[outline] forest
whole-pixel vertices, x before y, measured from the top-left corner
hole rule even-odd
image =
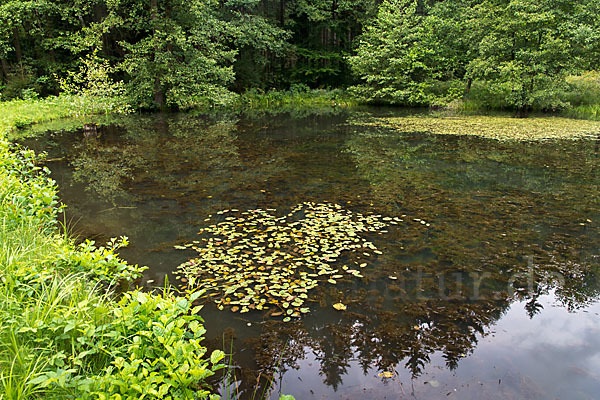
[[[593,0],[469,0],[447,1],[409,0],[187,0],[62,0],[2,0],[0,7],[1,100],[42,97],[70,91],[95,90],[95,96],[123,97],[135,109],[187,109],[202,105],[230,104],[239,94],[260,94],[275,90],[296,93],[315,89],[342,89],[363,103],[442,107],[450,105],[491,109],[554,111],[593,106],[600,92],[596,70],[600,54],[600,4]]]

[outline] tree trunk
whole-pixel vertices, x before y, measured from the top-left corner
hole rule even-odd
[[[337,33],[335,21],[336,21],[337,1],[338,0],[333,0],[332,5],[331,14],[333,23],[332,26],[332,43],[333,47],[337,47]]]
[[[9,68],[8,63],[6,59],[2,58],[1,60],[2,68],[2,74],[5,80],[6,78],[7,80],[9,72]]]
[[[20,40],[18,30],[15,28],[13,31],[16,59],[17,63],[21,63],[22,59],[22,52]]]
[[[164,106],[164,94],[161,87],[161,77],[157,75],[154,79],[154,102],[161,110]],[[153,34],[156,35],[156,29],[154,28],[156,21],[158,18],[158,0],[151,0],[150,3],[151,15],[151,19],[153,23]],[[160,50],[157,45],[155,48],[155,56]]]

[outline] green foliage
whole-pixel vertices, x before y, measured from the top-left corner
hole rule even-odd
[[[250,90],[242,94],[234,104],[246,110],[280,110],[289,107],[295,108],[312,107],[330,107],[354,105],[357,104],[356,100],[346,92],[341,90],[329,90],[309,89],[308,86],[301,84],[295,84],[287,91],[271,91],[264,93],[258,90]]]
[[[129,111],[129,105],[124,101],[125,97],[125,92],[124,83],[120,81],[115,82],[110,75],[115,71],[109,64],[108,60],[102,59],[98,56],[97,51],[95,51],[82,59],[79,71],[75,72],[69,72],[67,77],[58,79],[61,88],[65,94],[70,95],[76,102],[73,107],[84,115],[96,114],[100,111],[108,113],[125,113]]]
[[[569,26],[572,22],[568,11],[559,6],[560,1],[513,0],[509,2],[503,1],[492,0],[484,1],[476,7],[470,24],[480,38],[477,44],[479,51],[468,67],[468,74],[474,78],[483,79],[502,86],[506,92],[505,102],[515,108],[525,110],[535,107],[541,109],[559,109],[566,106],[558,96],[558,90],[563,88],[567,70],[574,61],[571,49],[573,44],[565,34],[569,34]]]
[[[58,211],[57,191],[55,183],[46,175],[50,172],[45,168],[37,166],[39,159],[32,151],[16,146],[9,146],[4,140],[0,139],[0,188],[0,201],[2,205],[0,215],[4,226],[15,226],[24,222],[38,225],[40,230],[49,229],[53,224]]]
[[[600,104],[595,104],[591,105],[581,105],[567,110],[563,113],[569,116],[575,118],[587,119],[596,120],[600,120]]]
[[[58,246],[53,263],[59,268],[71,271],[84,272],[105,283],[128,283],[140,278],[147,267],[140,267],[137,265],[130,265],[124,260],[118,257],[117,251],[121,248],[126,247],[129,243],[127,237],[122,237],[117,240],[117,238],[111,238],[109,242],[104,246],[97,247],[94,241],[86,240],[77,246]]]
[[[25,134],[25,128],[33,124],[34,129],[37,123],[60,120],[68,117],[75,118],[79,127],[102,118],[91,114],[92,111],[98,115],[105,114],[109,112],[115,112],[114,104],[118,104],[120,100],[109,100],[101,102],[89,97],[87,99],[77,95],[63,95],[56,97],[53,96],[42,99],[30,100],[13,100],[5,102],[0,102],[0,133],[4,135],[9,135],[12,137],[20,137]]]
[[[436,53],[432,45],[424,39],[427,35],[424,16],[419,12],[418,0],[386,0],[381,4],[376,20],[366,30],[360,41],[356,56],[350,57],[350,63],[354,71],[364,80],[365,84],[357,86],[353,89],[357,95],[369,102],[409,105],[426,105],[432,100],[427,92],[438,75],[435,66]]]
[[[575,95],[566,100],[564,94],[574,86],[565,80],[567,76],[594,65],[594,58],[597,54],[597,44],[589,39],[600,36],[600,25],[589,10],[598,10],[598,5],[587,0],[570,1],[558,0],[483,0],[427,3],[415,0],[387,0],[381,4],[377,17],[367,28],[360,41],[356,55],[350,58],[351,65],[362,81],[354,90],[365,101],[409,105],[444,105],[462,97],[466,92],[468,100],[480,103],[482,108],[509,108],[523,111],[532,110],[555,111],[568,108]]]
[[[23,65],[19,65],[11,71],[7,73],[5,78],[6,83],[1,93],[1,99],[4,100],[20,99],[27,100],[36,98],[41,90],[40,84],[36,79],[34,72],[30,67]]]
[[[224,366],[218,363],[226,356],[221,350],[215,350],[207,361],[204,357],[207,349],[200,344],[206,329],[201,325],[202,320],[196,315],[200,308],[191,309],[192,300],[200,294],[192,295],[189,299],[172,297],[167,294],[159,296],[138,292],[125,294],[114,311],[115,317],[112,331],[104,333],[109,337],[113,337],[120,342],[119,351],[113,353],[113,360],[103,376],[99,376],[92,386],[92,393],[100,399],[111,398],[117,394],[126,399],[136,399],[145,394],[155,398],[192,399],[200,399],[217,398],[208,391],[200,388],[200,384]]]
[[[144,269],[128,265],[116,255],[116,250],[127,243],[126,238],[112,240],[105,246],[97,248],[91,241],[77,246],[56,231],[56,216],[59,209],[55,184],[48,176],[48,170],[37,166],[39,159],[33,152],[9,145],[4,138],[0,137],[0,297],[0,390],[7,399],[51,398],[72,399],[137,399],[144,395],[149,398],[194,399],[214,399],[206,387],[206,379],[222,367],[223,351],[216,350],[209,357],[201,343],[205,330],[193,302],[202,293],[194,293],[184,297],[175,296],[167,290],[161,294],[152,294],[136,291],[124,293],[117,303],[110,294],[100,293],[98,285],[99,280],[130,280],[138,276]],[[0,125],[0,134],[5,135],[11,126]]]
[[[304,83],[314,87],[342,87],[354,82],[346,59],[352,53],[355,37],[360,34],[365,22],[369,20],[377,11],[377,2],[366,0],[335,0],[331,1],[315,0],[297,0],[283,3],[286,11],[284,16],[281,20],[283,26],[292,32],[292,47],[287,68],[282,71],[285,79],[293,83]]]
[[[568,102],[575,107],[597,105],[600,101],[600,72],[596,71],[587,71],[579,75],[572,75],[567,77],[566,80],[568,87],[564,95],[564,100]]]
[[[148,5],[124,0],[110,3],[109,11],[116,14],[121,22],[116,28],[132,29],[133,35],[142,38],[134,42],[122,42],[127,53],[121,67],[129,74],[128,92],[134,105],[145,108],[164,107],[190,108],[205,99],[213,99],[217,103],[227,103],[231,96],[225,88],[233,79],[233,72],[231,66],[235,52],[227,47],[225,41],[226,29],[215,13],[216,2],[172,0],[161,2],[160,8],[157,1],[150,1]]]

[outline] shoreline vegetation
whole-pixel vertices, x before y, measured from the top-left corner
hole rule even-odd
[[[225,366],[221,362],[226,355],[220,349],[208,354],[202,343],[204,329],[199,307],[193,304],[200,293],[174,294],[167,287],[162,293],[145,293],[138,290],[125,291],[119,296],[114,295],[112,289],[115,284],[127,285],[139,278],[145,268],[128,264],[115,253],[121,247],[127,245],[127,238],[115,239],[100,247],[88,240],[77,246],[73,240],[58,230],[58,217],[61,207],[58,202],[56,184],[48,176],[48,169],[38,166],[43,159],[29,150],[10,144],[6,138],[8,132],[18,127],[20,113],[27,113],[27,124],[79,114],[61,100],[32,103],[12,103],[19,115],[3,116],[0,127],[0,300],[0,399],[54,398],[59,399],[136,399],[143,395],[153,398],[190,399],[216,399],[206,380]]]

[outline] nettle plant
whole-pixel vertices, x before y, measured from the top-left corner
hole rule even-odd
[[[94,397],[101,399],[138,399],[144,396],[166,399],[219,399],[203,386],[206,379],[226,366],[220,363],[226,354],[220,350],[213,351],[209,358],[205,358],[206,348],[200,344],[206,331],[198,314],[202,306],[192,306],[194,300],[200,296],[201,292],[194,293],[188,298],[173,297],[169,294],[154,295],[137,291],[125,294],[114,312],[116,318],[106,336],[112,337],[120,343],[113,360],[103,376],[96,377],[89,393]]]
[[[174,296],[167,291],[161,294],[153,294],[135,291],[125,293],[114,307],[104,308],[101,299],[87,299],[82,301],[78,313],[66,312],[62,318],[55,318],[43,326],[36,327],[34,331],[24,331],[20,334],[36,334],[46,338],[50,332],[54,335],[54,350],[44,371],[28,382],[37,392],[64,393],[65,398],[92,399],[138,399],[142,398],[179,399],[208,399],[215,400],[220,397],[211,394],[205,380],[226,366],[220,363],[226,354],[218,349],[207,356],[207,349],[201,344],[205,330],[202,319],[198,314],[202,306],[193,306],[193,302],[202,293],[193,293],[188,298]],[[96,319],[78,317],[82,313],[95,315]]]
[[[74,248],[71,246],[57,246],[55,261],[58,266],[74,272],[83,272],[89,274],[94,278],[104,283],[109,284],[130,283],[141,277],[143,273],[147,268],[129,264],[124,260],[118,256],[118,250],[129,245],[128,239],[125,235],[119,238],[111,238],[106,245],[98,247],[94,241],[87,239]]]
[[[21,223],[26,220],[39,225],[41,231],[53,224],[60,207],[56,195],[58,190],[55,183],[49,176],[49,170],[45,167],[38,166],[39,162],[43,160],[44,155],[37,155],[32,151],[19,146],[11,145],[0,139],[0,172],[3,176],[0,180],[3,188],[0,200],[3,204],[2,211],[2,217],[5,223]]]

